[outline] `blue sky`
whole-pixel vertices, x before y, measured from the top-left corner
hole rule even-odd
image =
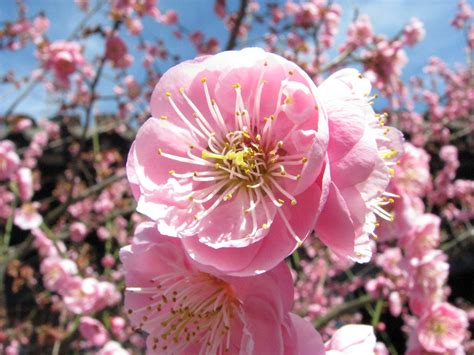
[[[335,43],[340,43],[344,39],[346,29],[356,7],[361,14],[369,14],[375,32],[390,36],[396,34],[413,16],[417,17],[425,24],[426,34],[425,40],[415,47],[407,50],[409,61],[403,72],[402,78],[406,80],[413,75],[421,75],[423,67],[430,56],[438,56],[450,65],[465,62],[464,43],[462,32],[453,29],[449,24],[456,11],[457,1],[451,0],[339,0],[343,13],[341,28]],[[214,0],[159,0],[159,7],[163,12],[172,7],[177,11],[182,24],[191,31],[200,30],[208,35],[217,37],[222,43],[226,42],[228,34],[222,22],[212,11]],[[47,36],[52,40],[65,38],[85,15],[77,9],[72,0],[26,0],[28,14],[32,15],[43,9],[52,22]],[[144,36],[148,39],[159,37],[163,39],[172,52],[179,53],[183,59],[194,58],[195,52],[186,42],[177,40],[172,36],[170,27],[161,25],[149,18],[144,23]],[[34,47],[30,46],[17,52],[0,52],[0,74],[5,74],[7,70],[14,68],[19,75],[27,75],[37,64],[33,51]],[[41,86],[38,86],[29,97],[18,107],[17,112],[27,113],[37,117],[49,116],[56,111],[56,104],[48,100]],[[0,90],[0,114],[4,112],[9,105],[20,93],[12,87],[1,85]],[[16,17],[15,0],[0,0],[0,22]],[[102,50],[101,40],[97,38],[88,42],[87,57],[92,58]],[[111,79],[103,78],[99,89],[105,93],[110,92],[113,86]],[[140,78],[141,71],[139,59],[132,68],[132,73]],[[163,70],[171,65],[166,62],[160,62],[159,67]],[[100,13],[90,23],[98,22],[105,13]],[[136,41],[129,43],[129,49],[133,52]],[[257,38],[261,33],[255,32],[248,37]],[[227,1],[236,7],[238,1]],[[107,106],[102,105],[101,109],[106,110]]]

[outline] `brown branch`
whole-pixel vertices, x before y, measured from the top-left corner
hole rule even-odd
[[[239,12],[235,21],[234,27],[232,28],[231,33],[226,46],[225,48],[226,50],[230,50],[236,47],[236,43],[238,34],[243,21],[246,14],[246,10],[248,5],[248,0],[241,0],[240,5]]]

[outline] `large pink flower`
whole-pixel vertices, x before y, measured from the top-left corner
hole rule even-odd
[[[138,210],[157,222],[159,231],[165,235],[182,237],[185,250],[195,260],[234,275],[246,275],[262,272],[273,267],[296,248],[314,227],[328,181],[324,173],[328,136],[326,116],[318,100],[317,88],[307,75],[293,63],[257,48],[250,48],[239,51],[230,51],[182,63],[167,71],[156,86],[151,99],[151,117],[140,129],[129,154],[127,165],[128,176],[138,203]]]
[[[289,313],[293,299],[293,291],[291,273],[285,263],[281,263],[275,268],[261,275],[246,277],[219,275],[217,270],[197,264],[187,256],[183,249],[181,240],[160,235],[152,222],[145,222],[138,227],[133,244],[122,248],[120,255],[125,269],[126,285],[125,304],[132,324],[148,333],[147,344],[149,354],[222,354],[226,351],[230,354],[240,353],[251,354],[324,354],[323,346],[320,336],[311,326],[298,317]]]
[[[402,134],[394,128],[384,126],[384,117],[374,113],[370,102],[373,98],[369,96],[371,89],[370,82],[354,69],[345,69],[335,73],[322,83],[319,89],[321,99],[328,116],[330,137],[328,152],[331,180],[327,201],[322,211],[316,227],[316,233],[323,242],[339,255],[350,257],[357,261],[364,262],[370,260],[371,254],[369,235],[375,236],[376,216],[389,220],[393,218],[383,207],[391,202],[394,195],[384,192],[394,171],[393,167],[402,152]]]

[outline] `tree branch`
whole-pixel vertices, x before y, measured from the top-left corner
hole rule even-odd
[[[226,46],[225,48],[226,50],[230,50],[236,47],[236,42],[239,31],[243,21],[246,14],[246,10],[248,5],[248,0],[241,0],[240,5],[239,12],[236,19],[234,26],[232,29],[231,33]]]

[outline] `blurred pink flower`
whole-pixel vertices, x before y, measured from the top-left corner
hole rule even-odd
[[[84,70],[86,62],[82,52],[82,48],[79,43],[66,41],[56,41],[38,51],[38,56],[42,63],[44,68],[48,70],[53,70],[57,84],[64,89],[69,87],[69,77],[80,67]]]
[[[61,288],[57,290],[63,297],[63,301],[70,312],[77,314],[89,313],[102,310],[103,308],[117,304],[121,300],[121,295],[113,284],[103,281],[99,281],[91,277],[86,278],[76,277],[72,277],[65,283],[61,284]]]
[[[410,46],[413,46],[422,40],[425,36],[426,32],[423,24],[418,18],[415,17],[411,18],[410,23],[404,28],[403,33],[404,37],[403,38],[404,42]]]
[[[292,305],[293,297],[292,278],[288,267],[284,262],[264,274],[250,277],[236,277],[209,273],[217,270],[197,264],[184,254],[181,239],[165,237],[158,233],[152,222],[146,222],[138,227],[132,244],[121,249],[120,256],[124,265],[126,281],[125,306],[132,324],[148,333],[147,343],[148,353],[152,354],[203,353],[216,354],[221,352],[255,354],[309,354],[303,347],[313,343],[315,351],[318,345],[322,350],[322,343],[319,336],[312,326],[295,316],[288,313]],[[320,355],[325,352],[313,352]]]
[[[43,282],[45,287],[50,290],[56,291],[62,287],[66,283],[69,278],[78,272],[77,266],[73,261],[56,256],[50,256],[42,260],[40,267],[40,271],[43,276]]]
[[[86,317],[81,317],[79,325],[79,331],[82,337],[88,341],[92,346],[101,346],[106,343],[109,337],[107,331],[104,327],[101,322],[96,319],[90,317],[84,316]]]
[[[27,202],[28,201],[32,198],[33,194],[33,178],[32,173],[30,169],[25,167],[23,167],[17,170],[17,178],[19,194],[20,198],[23,202]]]
[[[424,149],[418,148],[407,142],[404,145],[404,152],[401,156],[399,165],[395,166],[395,172],[392,182],[402,194],[410,194],[410,195],[423,197],[431,190],[432,184],[429,166],[430,157]]]
[[[331,180],[328,197],[316,226],[316,233],[323,242],[339,255],[349,257],[360,262],[368,262],[372,254],[369,236],[375,237],[374,230],[377,225],[376,216],[390,221],[394,218],[383,208],[393,201],[394,195],[385,191],[394,172],[393,168],[403,152],[401,132],[394,128],[384,126],[384,116],[375,114],[369,102],[373,99],[369,96],[371,89],[370,82],[354,69],[344,69],[333,74],[320,85],[321,100],[328,115],[330,137],[328,152]]]
[[[342,327],[335,332],[330,340],[325,345],[327,355],[350,355],[369,354],[373,354],[376,343],[373,326],[349,324]]]
[[[84,223],[77,221],[72,223],[69,229],[70,235],[71,240],[78,243],[83,241],[87,235],[88,232],[87,227]]]
[[[43,223],[43,217],[37,212],[40,206],[40,202],[33,202],[31,203],[24,203],[21,207],[16,209],[14,217],[14,224],[21,229],[25,230],[29,230],[37,228]]]
[[[436,303],[421,316],[416,330],[418,334],[418,340],[425,350],[432,352],[442,352],[457,349],[465,338],[468,325],[467,317],[466,313],[462,310],[453,306],[448,303]]]
[[[13,142],[9,140],[0,141],[0,180],[7,180],[11,178],[18,168],[20,163],[19,157],[15,151],[15,146]]]
[[[297,247],[314,227],[328,181],[323,175],[328,137],[326,116],[318,101],[317,88],[308,76],[293,63],[257,48],[250,48],[239,51],[230,51],[181,63],[167,71],[156,86],[151,99],[151,118],[141,127],[129,154],[127,165],[128,177],[138,204],[137,210],[156,221],[160,232],[165,235],[181,237],[186,251],[195,260],[234,275],[248,275],[263,272],[273,267]]]
[[[128,52],[127,45],[117,34],[112,34],[107,37],[106,44],[106,49],[105,56],[107,60],[109,60],[114,68],[127,68],[133,62],[133,58]]]
[[[408,257],[416,257],[421,258],[426,254],[436,248],[437,248],[440,242],[440,228],[441,220],[438,216],[431,214],[423,214],[417,218],[413,227],[409,232],[400,239],[400,244],[404,249]]]
[[[97,355],[130,355],[130,353],[121,346],[119,342],[113,341],[108,341],[97,353]]]

